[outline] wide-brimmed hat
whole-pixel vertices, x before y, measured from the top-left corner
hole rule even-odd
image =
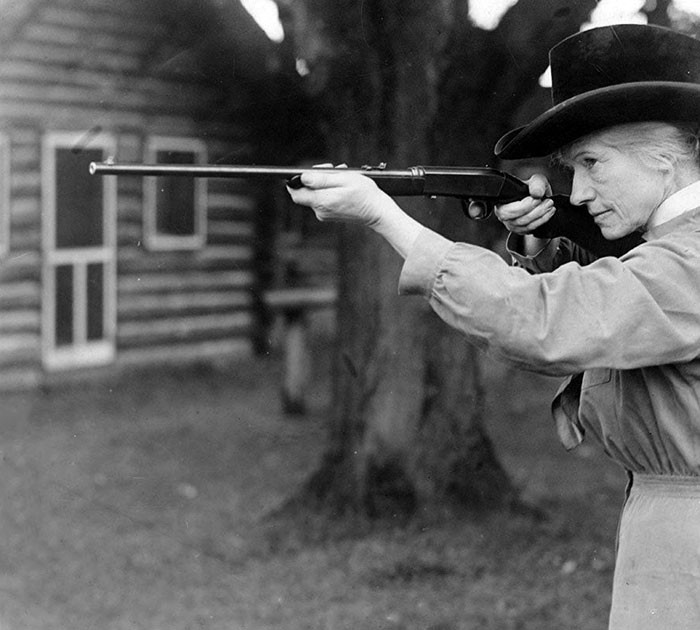
[[[619,124],[647,121],[685,122],[700,122],[700,40],[662,27],[634,24],[622,24],[591,29],[568,37],[551,49],[549,56],[552,75],[552,107],[526,125],[510,131],[497,142],[495,152],[500,158],[509,159],[544,156],[591,132]]]

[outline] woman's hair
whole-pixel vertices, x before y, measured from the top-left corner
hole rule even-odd
[[[555,162],[564,163],[579,143],[592,137],[606,145],[634,154],[645,163],[653,168],[673,166],[686,161],[700,168],[700,125],[696,123],[641,122],[618,125],[584,137],[563,148],[554,155]]]

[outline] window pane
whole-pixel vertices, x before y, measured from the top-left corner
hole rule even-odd
[[[55,286],[56,290],[55,301],[56,307],[55,316],[56,346],[69,345],[73,342],[73,267],[69,265],[56,266],[55,273]]]
[[[87,340],[93,340],[102,339],[104,336],[104,319],[103,315],[104,299],[104,266],[102,263],[88,264],[87,271],[87,306],[88,310],[87,315]]]
[[[159,234],[178,236],[191,236],[195,234],[195,178],[183,177],[158,177],[156,181],[156,229]],[[190,151],[157,151],[156,158],[157,163],[189,164],[195,164],[195,154]]]
[[[61,248],[96,246],[103,244],[102,178],[90,176],[88,169],[90,161],[100,161],[102,157],[102,150],[78,150],[67,148],[57,148],[56,153],[56,247]]]

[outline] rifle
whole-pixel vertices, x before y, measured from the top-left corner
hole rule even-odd
[[[402,169],[388,169],[382,164],[375,167],[348,168],[343,172],[357,172],[374,180],[379,188],[391,196],[449,197],[459,199],[464,213],[472,219],[482,219],[488,217],[495,205],[518,200],[529,195],[527,183],[505,172],[490,168],[438,166],[415,166]],[[165,177],[174,176],[220,178],[284,179],[289,187],[301,188],[300,175],[307,168],[297,167],[215,165],[150,164],[117,164],[109,161],[102,163],[90,163],[89,170],[92,175],[129,175]],[[589,214],[583,208],[573,206],[566,195],[552,195],[557,211],[548,222],[532,232],[539,238],[565,237],[597,256],[620,256],[643,242],[639,233],[634,233],[614,241],[606,240]],[[332,168],[318,168],[322,172],[339,172]]]

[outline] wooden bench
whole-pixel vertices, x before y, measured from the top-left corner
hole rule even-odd
[[[306,393],[311,373],[311,361],[308,336],[308,314],[313,310],[333,307],[337,300],[337,290],[332,287],[293,287],[267,290],[263,297],[265,305],[271,312],[283,315],[284,328],[282,337],[283,359],[283,369],[281,394],[283,411],[290,415],[300,415],[306,412]]]

